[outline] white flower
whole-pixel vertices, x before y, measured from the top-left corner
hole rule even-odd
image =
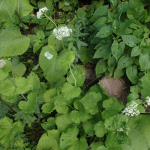
[[[146,100],[147,105],[145,106],[150,106],[150,97],[148,96],[147,95]]]
[[[136,116],[140,114],[140,112],[141,111],[137,110],[138,104],[136,102],[132,101],[132,104],[125,108],[123,112],[124,114],[128,116],[132,116],[136,115]]]
[[[49,58],[49,60],[53,58],[53,54],[52,56],[49,52],[45,52],[44,55],[48,60]]]
[[[69,4],[66,0],[64,3],[65,6],[69,6],[70,4],[70,2]]]
[[[120,131],[120,132],[125,130],[122,129],[124,128],[121,128],[116,131]]]
[[[72,29],[70,29],[65,26],[66,27],[63,26],[61,27],[57,30],[56,27],[53,31],[54,36],[55,35],[58,40],[62,40],[63,37],[67,37],[71,35],[70,34],[72,31]]]
[[[3,68],[6,63],[2,58],[0,61],[0,68]]]
[[[42,16],[44,12],[48,10],[47,7],[44,7],[40,9],[39,10],[37,13],[37,18],[40,19],[41,19],[41,15]]]

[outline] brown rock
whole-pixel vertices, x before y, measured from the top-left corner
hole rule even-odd
[[[117,99],[121,99],[121,100],[125,101],[127,94],[127,88],[124,84],[125,82],[123,78],[114,79],[113,77],[108,78],[104,77],[101,79],[102,86],[106,91],[108,95],[116,97]]]

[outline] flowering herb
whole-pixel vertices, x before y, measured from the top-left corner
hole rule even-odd
[[[69,6],[70,4],[70,2],[69,4],[66,0],[64,3],[65,6]]]
[[[67,37],[71,35],[70,34],[72,31],[72,29],[67,28],[69,27],[64,26],[60,27],[57,31],[56,27],[53,31],[54,36],[55,35],[58,40],[62,40],[63,37]]]
[[[41,19],[42,16],[44,12],[46,12],[48,10],[47,7],[44,7],[40,9],[39,10],[37,13],[37,18],[40,19]]]
[[[125,108],[123,112],[124,114],[128,116],[132,116],[136,115],[136,116],[140,114],[140,112],[141,111],[137,110],[138,104],[136,102],[132,101],[132,104]]]
[[[6,63],[2,58],[0,61],[0,68],[3,68]]]
[[[49,58],[49,60],[53,58],[53,54],[52,56],[49,52],[45,52],[44,55],[48,60]]]

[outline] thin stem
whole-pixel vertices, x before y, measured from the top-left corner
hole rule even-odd
[[[20,95],[23,97],[27,102],[27,100],[23,94]]]
[[[52,22],[56,27],[57,29],[57,26],[55,22],[49,17],[45,14],[47,13],[43,14],[51,21],[52,21]]]
[[[73,79],[74,77],[75,83],[75,88],[76,86],[76,80],[73,74],[71,68],[69,63],[69,65],[70,71],[72,75]]]

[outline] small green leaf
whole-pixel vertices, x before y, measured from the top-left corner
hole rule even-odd
[[[98,33],[97,32],[96,37],[102,38],[106,38],[107,37],[112,33],[112,29],[111,25],[106,26],[102,27]]]
[[[20,109],[23,109],[21,110],[25,113],[34,113],[35,112],[36,102],[36,95],[34,93],[30,93],[28,96],[27,100],[28,98],[28,101],[27,102],[23,101],[20,101],[18,105]]]
[[[88,136],[93,136],[94,134],[94,125],[91,121],[87,121],[82,123],[83,124],[83,128],[86,134],[90,135]]]
[[[101,121],[100,121],[94,125],[95,136],[96,135],[98,137],[102,137],[106,134],[104,133],[107,133],[107,130],[106,130],[103,122]]]
[[[57,97],[57,91],[54,87],[53,89],[48,89],[50,90],[45,91],[44,95],[43,95],[45,103],[46,102],[53,102],[54,100],[53,99],[56,95]]]
[[[55,118],[53,117],[51,117],[46,120],[48,121],[41,124],[41,125],[46,131],[50,130],[55,129]]]
[[[43,31],[41,30],[39,30],[36,34],[38,39],[45,39],[45,35]]]
[[[125,71],[124,69],[120,69],[116,68],[114,72],[114,77],[115,79],[119,78],[124,75]]]
[[[132,83],[135,84],[136,84],[138,79],[137,72],[137,66],[135,65],[133,66],[129,66],[126,68],[126,72],[127,76]]]
[[[43,104],[43,105],[41,109],[42,109],[42,112],[51,114],[51,113],[54,109],[54,103],[47,103]]]
[[[81,92],[81,89],[78,87],[72,86],[71,84],[67,83],[65,83],[62,89],[62,94],[63,92],[64,97],[66,100],[70,100],[71,99],[79,96]]]

